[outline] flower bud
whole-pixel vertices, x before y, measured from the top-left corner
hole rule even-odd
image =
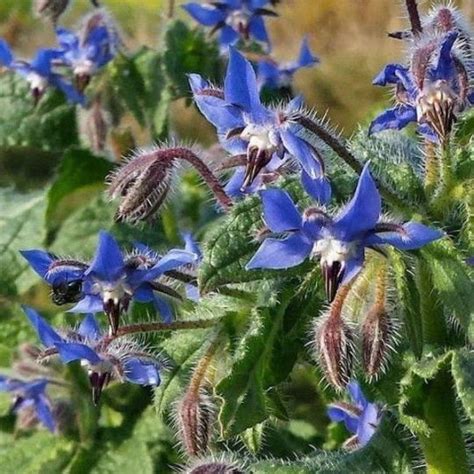
[[[362,333],[362,355],[363,367],[369,378],[377,377],[384,368],[386,364],[387,358],[394,336],[395,328],[387,312],[383,306],[378,305],[374,305],[369,311],[362,325],[361,331]]]
[[[187,392],[183,399],[179,403],[177,407],[177,416],[176,416],[182,443],[188,455],[195,456],[206,453],[211,434],[212,424],[214,420],[215,412],[210,397],[200,392],[196,392],[193,390]],[[220,471],[195,471],[198,472],[222,472]]]
[[[234,463],[227,462],[223,461],[205,461],[185,471],[186,474],[244,474],[244,471]]]
[[[35,0],[34,5],[34,11],[37,16],[48,20],[55,24],[59,18],[65,11],[69,4],[69,0]]]
[[[327,316],[320,322],[318,321],[314,329],[314,344],[316,348],[316,352],[315,356],[319,361],[328,382],[336,388],[341,390],[345,388],[351,378],[354,356],[354,338],[351,330],[339,314],[333,313]]]

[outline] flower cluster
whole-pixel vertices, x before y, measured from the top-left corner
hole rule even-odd
[[[85,105],[86,101],[83,91],[89,82],[92,75],[96,74],[98,70],[107,64],[117,53],[121,45],[121,41],[111,18],[104,10],[97,10],[86,17],[77,32],[58,27],[56,31],[59,46],[55,48],[40,48],[32,60],[28,61],[15,58],[6,40],[0,39],[0,65],[5,67],[20,75],[29,83],[35,103],[41,98],[49,86],[59,89],[71,103]]]

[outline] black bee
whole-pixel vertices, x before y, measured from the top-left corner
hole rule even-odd
[[[82,280],[78,279],[80,280],[63,281],[59,283],[53,284],[52,289],[51,297],[53,302],[57,305],[62,305],[70,303],[74,303],[78,302],[81,298],[82,294]]]

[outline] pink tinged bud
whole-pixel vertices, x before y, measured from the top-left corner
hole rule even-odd
[[[351,377],[354,358],[354,338],[351,330],[339,314],[333,313],[324,319],[315,329],[314,334],[315,344],[317,351],[316,356],[322,368],[329,383],[337,389],[343,390],[349,382]]]
[[[215,415],[215,411],[210,399],[206,394],[189,390],[177,406],[177,421],[182,444],[188,455],[193,456],[201,455],[207,451],[208,446],[211,435],[211,430]],[[196,471],[199,472],[208,472],[206,471]]]
[[[391,347],[394,338],[395,328],[385,308],[377,305],[370,309],[362,325],[361,331],[362,335],[362,358],[364,370],[370,379],[377,377],[383,370],[386,365],[387,360]]]
[[[220,462],[205,462],[185,471],[188,474],[244,474],[244,471],[239,467],[232,463]]]

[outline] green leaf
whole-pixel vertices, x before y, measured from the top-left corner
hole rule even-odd
[[[471,341],[474,341],[474,284],[467,272],[467,266],[456,254],[450,243],[445,240],[434,243],[422,249],[420,252],[431,271],[433,286],[438,291],[440,299],[449,311],[453,313],[460,325],[466,333]]]
[[[0,76],[0,148],[21,147],[34,148],[49,151],[61,151],[69,146],[77,144],[77,133],[75,107],[66,103],[64,96],[59,91],[49,90],[36,107],[27,83],[19,75],[7,73]]]
[[[90,200],[92,196],[104,189],[104,179],[112,168],[112,164],[105,159],[94,156],[88,151],[76,149],[70,149],[65,154],[58,171],[58,175],[55,181],[50,188],[47,195],[48,203],[46,214],[47,225],[51,229],[55,228],[81,204]]]
[[[59,474],[63,472],[63,468],[73,454],[75,444],[67,439],[56,436],[48,432],[41,431],[29,437],[12,440],[6,444],[0,444],[0,464],[2,473],[7,474],[16,474],[20,472],[23,474],[41,474],[45,472],[53,474]]]
[[[271,414],[281,410],[279,406],[281,402],[276,403],[274,396],[268,392],[270,388],[274,387],[286,378],[293,367],[297,354],[293,339],[285,323],[285,317],[294,314],[288,307],[289,297],[295,293],[293,289],[279,294],[267,295],[268,306],[254,308],[250,316],[250,326],[238,346],[228,375],[220,381],[216,388],[216,392],[224,400],[219,416],[222,436],[228,439],[262,422]],[[284,341],[288,342],[287,348]]]
[[[169,23],[165,36],[165,41],[164,64],[166,73],[172,84],[173,90],[175,97],[190,97],[190,91],[187,78],[187,74],[192,73],[200,74],[205,78],[215,82],[221,75],[221,70],[222,66],[219,55],[218,49],[216,43],[207,41],[205,35],[201,29],[192,29],[184,22],[178,20]]]
[[[452,375],[455,383],[458,396],[462,403],[464,409],[471,422],[471,429],[474,429],[474,353],[466,348],[464,348],[454,352],[452,362]]]

